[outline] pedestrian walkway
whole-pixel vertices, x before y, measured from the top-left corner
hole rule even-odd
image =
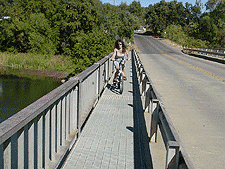
[[[97,105],[90,116],[77,142],[68,157],[62,168],[66,169],[101,168],[117,168],[121,169],[126,168],[126,169],[137,168],[152,168],[152,162],[151,158],[147,132],[146,128],[144,115],[140,97],[136,73],[133,63],[131,61],[126,63],[126,71],[127,81],[124,82],[124,90],[122,94],[119,94],[119,90],[112,86],[112,78],[102,95]]]

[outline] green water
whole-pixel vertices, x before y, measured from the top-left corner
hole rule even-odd
[[[6,75],[1,72],[0,75],[0,123],[13,115],[27,106],[43,96],[59,86],[61,84],[60,81],[53,78],[49,78],[37,76],[28,76],[28,75],[21,77],[21,75]]]

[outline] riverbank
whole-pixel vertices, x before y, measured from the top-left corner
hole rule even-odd
[[[1,52],[0,55],[0,75],[15,75],[19,77],[30,75],[28,76],[41,76],[62,79],[66,78],[69,73],[71,73],[70,70],[71,64],[72,64],[69,57],[60,55],[51,56],[47,56],[32,54],[24,53],[14,54]]]
[[[51,70],[40,70],[24,69],[20,68],[22,69],[16,69],[11,67],[1,66],[0,64],[0,76],[9,76],[11,75],[19,77],[35,76],[50,77],[50,78],[63,79],[67,77],[67,74],[61,71]]]
[[[27,73],[27,70],[18,70],[12,69],[8,67],[3,67],[5,68],[0,67],[1,70],[0,77],[0,123],[7,119],[16,113],[45,95],[55,89],[62,84],[60,79],[64,77],[57,72],[42,71],[44,72],[29,70]]]

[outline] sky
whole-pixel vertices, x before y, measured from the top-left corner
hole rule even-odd
[[[140,1],[142,7],[147,7],[151,4],[154,5],[156,3],[160,2],[160,0],[139,0]],[[125,3],[125,1],[127,5],[130,5],[134,0],[115,0],[115,4],[116,6],[121,4],[121,2]],[[177,2],[183,2],[183,6],[186,2],[188,2],[194,5],[196,1],[197,0],[177,0]],[[102,3],[109,3],[113,5],[114,5],[114,0],[101,0]],[[203,5],[209,0],[201,0],[201,3],[203,3]],[[166,2],[169,2],[173,0],[171,0],[166,0]],[[137,0],[135,1],[139,1]]]

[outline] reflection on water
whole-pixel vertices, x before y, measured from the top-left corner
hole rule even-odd
[[[26,76],[28,77],[20,77],[13,75],[1,75],[0,73],[0,123],[19,111],[35,101],[51,91],[60,85],[60,81],[52,78],[48,78],[44,77],[36,76],[33,78]]]

